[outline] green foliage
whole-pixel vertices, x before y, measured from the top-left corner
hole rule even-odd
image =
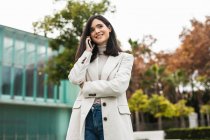
[[[161,87],[163,80],[165,76],[164,74],[165,68],[162,66],[158,66],[158,64],[154,64],[148,68],[145,72],[141,80],[140,81],[141,85],[145,88],[150,89],[157,93],[160,93],[161,89]]]
[[[186,100],[182,100],[184,99],[180,100],[178,100],[180,101],[175,104],[175,110],[176,108],[175,113],[175,115],[178,116],[187,116],[191,113],[194,112],[194,108],[186,106]]]
[[[158,66],[157,64],[153,64],[155,65],[152,65],[148,71],[145,73],[152,76],[152,78],[156,81],[154,82],[158,82],[158,81],[163,73],[164,73],[164,69],[165,71],[164,67]]]
[[[49,59],[47,66],[45,69],[45,71],[49,74],[47,75],[51,75],[48,78],[49,82],[53,82],[54,84],[58,84],[60,83],[60,79],[64,79],[68,78],[66,77],[69,73],[70,69],[68,69],[73,67],[73,63],[68,63],[74,59],[74,50],[70,49],[64,49],[64,51],[56,56],[52,57],[54,58]]]
[[[154,43],[155,43],[157,39],[155,38],[151,35],[144,35],[140,43],[138,40],[131,40],[133,39],[129,38],[128,42],[131,46],[132,52],[134,55],[135,56],[139,57],[141,56],[145,61],[149,61],[147,60],[152,58],[151,57],[154,53],[151,48]]]
[[[200,111],[202,114],[210,114],[210,105],[206,104],[207,105],[202,105]]]
[[[138,111],[145,112],[148,105],[148,96],[144,94],[142,90],[140,89],[138,90],[136,90],[129,99],[128,101],[129,107],[131,111]]]
[[[90,16],[98,14],[103,14],[108,11],[113,12],[114,12],[114,7],[110,6],[110,2],[107,0],[102,0],[102,1],[98,3],[82,1],[70,0],[68,0],[65,8],[51,16],[45,16],[43,20],[42,21],[38,21],[33,23],[35,33],[44,33],[46,37],[49,33],[59,33],[59,34],[55,39],[51,39],[49,43],[50,47],[55,50],[59,51],[61,47],[65,47],[64,51],[59,54],[59,55],[52,58],[51,59],[48,64],[46,70],[49,76],[49,80],[54,83],[58,83],[63,79],[67,79],[68,73],[71,68],[72,68],[74,61],[74,57],[76,53],[77,46],[79,45],[79,40],[83,30],[85,23]]]
[[[209,140],[210,138],[210,127],[201,127],[197,128],[175,128],[167,130],[165,130],[166,136],[165,138],[168,139],[180,139],[195,140]]]
[[[138,40],[133,40],[130,38],[129,37],[128,43],[131,45],[132,51],[135,51],[138,47],[139,45]]]
[[[185,85],[189,82],[188,79],[188,78],[185,71],[180,69],[179,69],[174,72],[169,74],[167,78],[165,79],[168,83],[169,84],[175,87],[178,87],[180,84]]]
[[[197,77],[196,76],[196,81],[200,83],[201,85],[205,87],[206,90],[210,91],[210,77],[207,76],[209,75],[201,75]]]
[[[151,98],[149,99],[148,108],[147,108],[149,113],[152,113],[150,114],[155,115],[153,116],[157,118],[162,117],[169,117],[169,118],[174,116],[175,114],[175,108],[173,104],[171,103],[170,102],[170,101],[163,96],[160,96],[156,94],[153,94]]]

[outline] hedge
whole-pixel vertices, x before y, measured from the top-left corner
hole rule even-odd
[[[210,140],[210,127],[199,127],[197,128],[176,128],[165,130],[165,134],[166,134],[165,138],[168,139],[178,139],[195,140]]]

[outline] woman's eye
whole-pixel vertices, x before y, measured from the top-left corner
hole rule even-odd
[[[102,24],[98,24],[96,27],[96,28],[100,29],[104,26]]]
[[[90,32],[93,32],[95,30],[92,28],[91,27]]]

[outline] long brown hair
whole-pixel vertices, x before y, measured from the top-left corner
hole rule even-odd
[[[87,36],[90,36],[90,32],[92,21],[95,19],[97,19],[103,22],[106,26],[111,28],[111,32],[109,34],[109,38],[107,42],[106,51],[104,52],[106,56],[107,55],[115,56],[119,55],[119,52],[122,52],[121,47],[120,49],[118,42],[117,44],[117,40],[115,32],[110,22],[104,17],[100,15],[94,15],[90,17],[87,22],[81,37],[80,43],[78,47],[75,59],[77,61],[81,56],[86,49],[86,40]],[[90,62],[91,62],[97,57],[98,49],[97,47],[94,47],[91,58]]]

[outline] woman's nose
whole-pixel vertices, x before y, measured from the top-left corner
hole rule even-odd
[[[97,34],[100,30],[96,28],[95,31]]]

